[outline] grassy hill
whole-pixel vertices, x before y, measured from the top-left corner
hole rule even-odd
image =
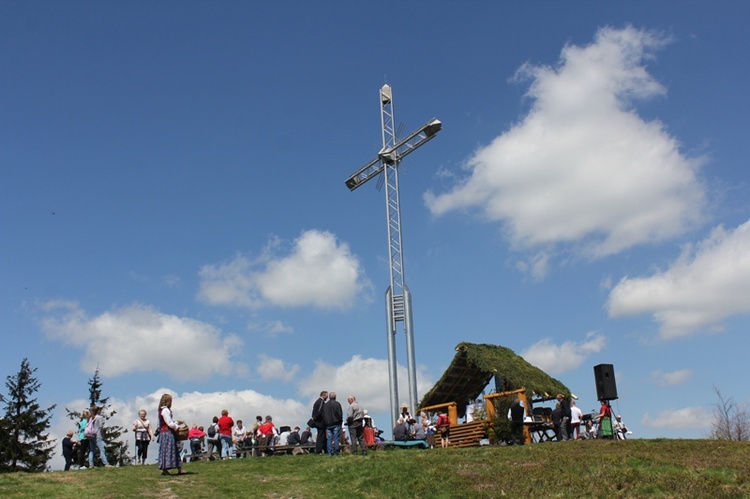
[[[188,475],[163,477],[154,465],[38,474],[0,474],[0,497],[50,497],[59,498],[102,497],[212,497],[233,497],[256,496],[281,498],[424,497],[542,497],[750,497],[750,443],[703,440],[657,440],[595,441],[538,444],[516,447],[488,447],[464,449],[396,450],[372,452],[367,457],[347,455],[336,457],[307,455],[241,459],[185,464]]]

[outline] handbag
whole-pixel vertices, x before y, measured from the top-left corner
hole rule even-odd
[[[138,440],[143,441],[150,441],[151,437],[148,430],[148,425],[144,425],[142,421],[138,420],[137,422],[140,424],[141,428],[136,430],[136,434],[138,435]]]

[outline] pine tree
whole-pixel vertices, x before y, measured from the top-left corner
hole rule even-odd
[[[45,471],[53,452],[55,442],[47,432],[55,405],[43,410],[33,396],[39,389],[42,383],[33,376],[37,369],[31,369],[28,359],[24,358],[19,372],[14,376],[8,375],[6,383],[8,396],[0,395],[0,400],[4,405],[4,417],[0,426],[0,438],[3,442],[0,448],[0,461],[3,471],[25,471],[32,472]]]
[[[97,406],[102,408],[100,414],[104,417],[105,421],[102,431],[103,438],[105,443],[105,450],[108,462],[113,465],[118,464],[127,465],[132,463],[132,457],[128,455],[128,443],[120,438],[126,430],[122,426],[109,425],[105,423],[118,412],[114,410],[110,410],[109,397],[102,397],[102,383],[99,372],[98,366],[93,376],[88,381],[90,407]],[[72,411],[66,408],[68,418],[77,423],[81,421],[82,412]],[[94,453],[97,456],[95,465],[99,463],[98,453]]]

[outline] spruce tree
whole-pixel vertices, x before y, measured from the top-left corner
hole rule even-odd
[[[113,465],[119,464],[126,465],[131,464],[133,458],[128,455],[128,443],[121,438],[126,431],[122,426],[108,425],[106,422],[118,412],[114,410],[110,410],[109,397],[102,397],[102,383],[99,372],[98,366],[93,376],[88,381],[90,407],[97,406],[102,408],[100,414],[104,418],[105,423],[102,429],[102,433],[105,444],[105,450],[108,462]],[[82,416],[82,412],[72,411],[66,408],[68,418],[78,424]],[[95,452],[96,459],[95,464],[101,464],[100,459],[97,452]]]
[[[33,374],[38,370],[31,368],[28,359],[24,358],[19,372],[14,376],[8,375],[6,383],[8,396],[0,395],[0,400],[4,405],[4,417],[0,426],[0,438],[3,442],[0,448],[0,460],[3,471],[15,472],[20,471],[37,472],[47,470],[56,440],[51,438],[47,432],[55,405],[43,410],[33,395],[39,390],[41,383]]]

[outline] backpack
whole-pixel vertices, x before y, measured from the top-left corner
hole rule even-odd
[[[216,434],[216,429],[215,425],[212,424],[208,429],[207,432],[208,437],[210,438],[214,438]]]
[[[93,423],[95,418],[93,417],[91,418],[90,418],[84,430],[84,437],[89,438],[93,438],[97,437],[98,432],[94,427]]]

